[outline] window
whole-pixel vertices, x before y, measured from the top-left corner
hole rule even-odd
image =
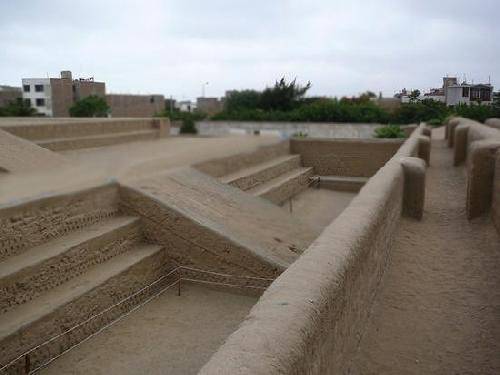
[[[37,98],[36,101],[36,106],[38,107],[45,106],[45,99],[43,98]]]
[[[23,85],[23,91],[26,92],[30,92],[30,86],[29,84],[27,85]]]
[[[462,90],[462,97],[467,98],[469,97],[469,87],[463,87]]]
[[[29,98],[25,98],[27,99],[24,99],[24,103],[28,106],[31,106],[31,100]]]
[[[38,85],[35,85],[35,91],[38,92],[43,92],[44,90],[44,86],[40,84],[36,84]]]

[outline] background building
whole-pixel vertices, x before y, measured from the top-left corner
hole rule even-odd
[[[112,117],[152,117],[156,114],[162,112],[165,108],[165,99],[163,95],[139,95],[117,94],[106,94],[106,100],[110,108],[110,113]]]
[[[61,71],[61,78],[22,78],[22,97],[27,101],[37,110],[39,114],[55,117],[69,117],[69,108],[73,105],[76,100],[82,99],[90,95],[105,96],[105,84],[102,82],[95,82],[93,78],[87,79],[80,79],[73,81],[71,71]]]
[[[0,85],[0,107],[4,107],[8,105],[10,101],[14,101],[19,98],[22,98],[22,91],[20,87],[16,87],[10,86]]]
[[[197,99],[197,110],[206,114],[210,116],[218,113],[222,111],[223,109],[224,104],[224,100],[222,99],[217,98],[213,97],[200,97],[198,98]]]
[[[493,86],[490,84],[472,84],[468,83],[464,80],[461,84],[456,77],[443,77],[443,84],[442,88],[431,89],[429,93],[424,94],[424,98],[436,100],[444,102],[449,106],[454,106],[460,104],[469,104],[474,103],[491,104],[493,99]]]

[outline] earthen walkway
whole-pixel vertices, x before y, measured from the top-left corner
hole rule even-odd
[[[427,176],[426,205],[423,222],[404,220],[399,230],[391,259],[373,308],[371,318],[361,339],[359,351],[352,361],[348,374],[500,374],[500,240],[488,217],[468,222],[464,211],[466,182],[463,168],[452,167],[452,151],[445,146],[442,129],[433,132],[431,163]]]

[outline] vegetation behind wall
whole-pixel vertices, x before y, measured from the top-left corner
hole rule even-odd
[[[69,111],[71,117],[106,117],[109,111],[109,107],[104,98],[94,95],[92,95],[76,101],[70,108]]]
[[[313,122],[333,122],[397,124],[403,124],[418,123],[424,121],[437,125],[444,123],[447,117],[455,115],[469,118],[484,122],[487,118],[500,117],[500,98],[498,93],[494,104],[490,106],[477,104],[448,107],[444,103],[428,99],[418,100],[419,91],[412,93],[413,97],[410,103],[404,103],[398,108],[392,111],[381,108],[372,99],[377,96],[372,92],[363,93],[359,97],[338,99],[334,98],[304,97],[311,86],[310,81],[304,86],[297,84],[295,80],[288,82],[282,78],[275,83],[274,87],[269,87],[262,91],[250,90],[234,91],[226,98],[224,111],[213,116],[212,120],[259,121]]]
[[[33,116],[37,115],[37,111],[21,98],[17,98],[16,100],[10,101],[8,105],[4,107],[0,107],[0,117],[24,117]]]

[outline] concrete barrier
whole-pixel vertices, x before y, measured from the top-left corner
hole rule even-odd
[[[398,223],[403,211],[411,214],[418,213],[416,202],[421,202],[420,193],[418,200],[404,199],[406,186],[411,185],[411,181],[413,169],[419,177],[424,163],[402,158],[417,156],[420,132],[415,132],[389,161],[372,177],[341,215],[326,228],[321,235],[266,291],[237,331],[231,335],[199,373],[203,375],[238,374],[266,375],[281,374],[341,374],[347,372],[348,360],[355,352],[374,297],[386,265]],[[421,177],[418,183],[419,189],[423,188]]]
[[[380,124],[360,123],[330,123],[298,122],[234,121],[200,121],[195,123],[200,135],[222,136],[235,132],[240,132],[248,134],[256,134],[256,132],[263,134],[269,133],[273,133],[284,138],[289,138],[298,133],[306,133],[309,137],[326,138],[373,138],[375,129],[381,126]]]

